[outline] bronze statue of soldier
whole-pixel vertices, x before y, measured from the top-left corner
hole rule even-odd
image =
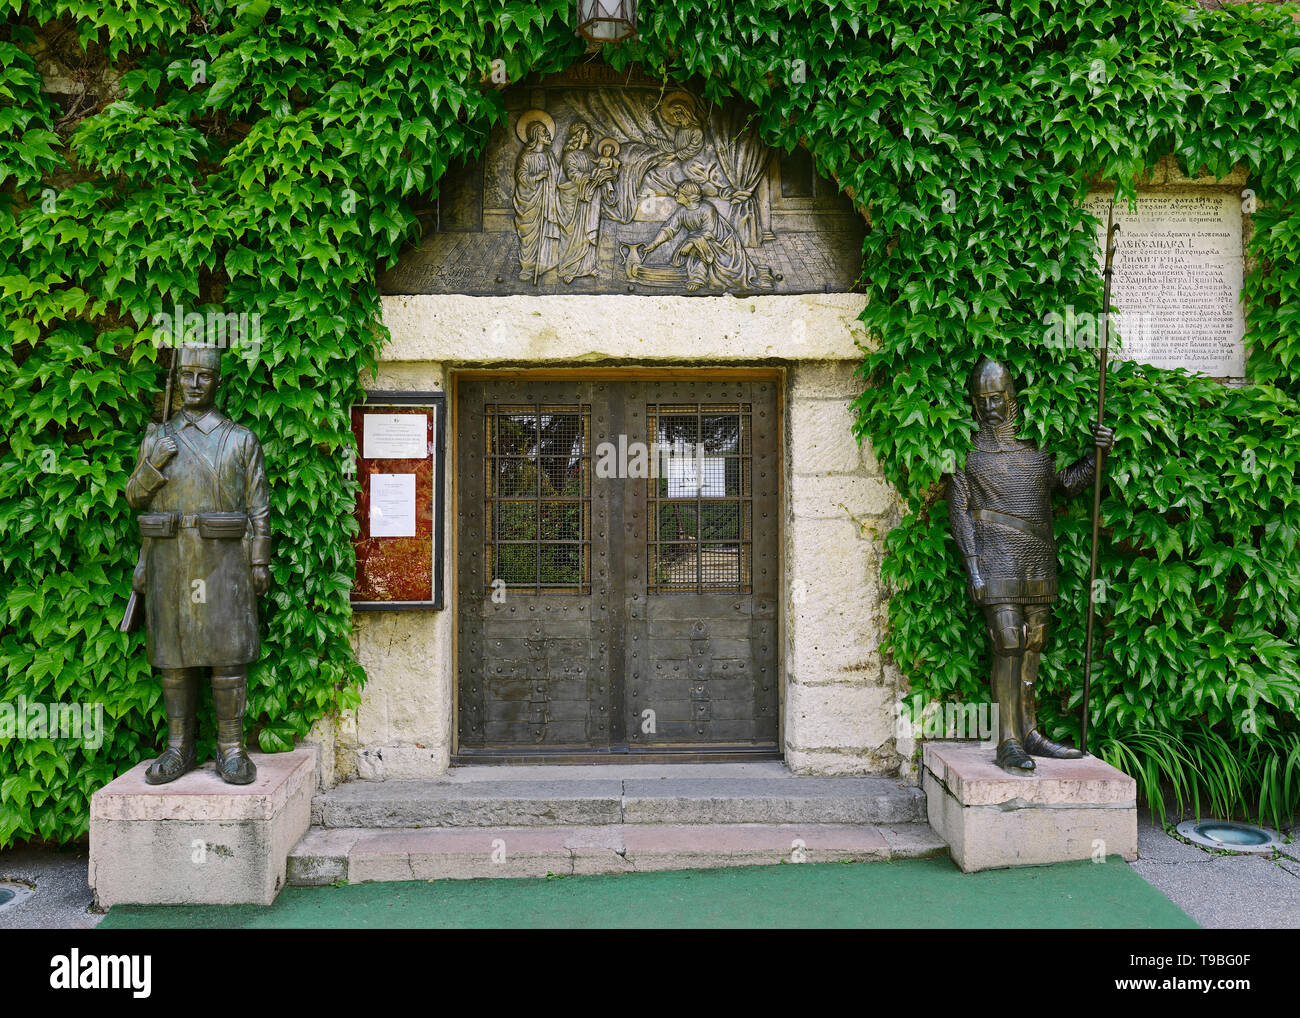
[[[269,588],[270,543],[268,486],[261,446],[251,431],[232,422],[213,405],[220,382],[221,351],[214,347],[181,347],[178,374],[184,407],[160,425],[149,425],[125,494],[131,507],[141,511],[137,521],[144,546],[133,579],[133,590],[144,596],[149,660],[160,674],[168,725],[167,748],[145,771],[148,784],[172,782],[196,766],[196,713],[200,675],[209,668],[217,726],[216,772],[226,782],[239,785],[254,782],[257,770],[244,748],[243,724],[247,695],[247,668],[260,654],[257,597]]]
[[[1051,499],[1056,491],[1073,497],[1093,483],[1096,466],[1095,451],[1059,472],[1050,454],[1016,436],[1019,408],[1010,370],[1000,362],[981,357],[970,377],[969,390],[978,427],[964,467],[950,475],[949,516],[953,533],[965,562],[970,596],[983,611],[993,654],[991,685],[999,713],[998,765],[1009,772],[1027,774],[1035,770],[1034,756],[1069,760],[1083,756],[1081,750],[1046,737],[1038,727],[1035,698],[1040,659],[1049,635],[1052,603],[1057,599],[1056,550]],[[1114,429],[1094,424],[1094,446],[1107,452],[1114,446]]]

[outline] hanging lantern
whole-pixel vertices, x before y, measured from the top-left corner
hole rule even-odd
[[[620,42],[635,36],[636,22],[636,0],[578,0],[578,34],[591,41],[599,43]]]

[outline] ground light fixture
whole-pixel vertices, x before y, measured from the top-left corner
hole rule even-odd
[[[1200,821],[1190,820],[1178,824],[1176,830],[1179,835],[1202,847],[1244,853],[1270,854],[1282,844],[1276,832],[1240,822],[1209,819]]]
[[[594,43],[617,43],[634,37],[636,29],[636,0],[578,0],[578,34]]]
[[[19,883],[5,881],[0,883],[0,913],[8,908],[19,904],[31,895],[31,888]]]

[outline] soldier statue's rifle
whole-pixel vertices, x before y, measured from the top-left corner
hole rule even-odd
[[[1081,749],[1086,755],[1087,749],[1094,622],[1094,602],[1096,583],[1101,497],[1105,449],[1096,448],[1096,458],[1092,523],[1091,550],[1085,649],[1085,667],[1082,708]],[[1101,340],[1099,352],[1099,386],[1097,416],[1097,425],[1104,424],[1106,375],[1107,371],[1111,289],[1112,285],[1113,261],[1117,246],[1115,236],[1121,228],[1113,219],[1114,202],[1112,198],[1108,218],[1103,276],[1104,280]]]
[[[130,633],[140,628],[143,617],[143,608],[140,595],[133,586],[118,631]],[[174,343],[166,377],[162,417],[163,436],[166,437],[172,402],[174,380],[178,359],[179,347]],[[136,567],[137,571],[142,570],[148,545],[145,541],[142,545]]]

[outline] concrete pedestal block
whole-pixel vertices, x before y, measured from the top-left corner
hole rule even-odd
[[[930,825],[948,844],[953,860],[966,872],[1020,865],[1035,865],[1119,855],[1129,862],[1137,858],[1136,782],[1094,756],[1072,761],[1034,758],[1037,769],[1033,776],[1014,776],[996,766],[993,743],[928,742],[923,745],[923,782]]]
[[[145,761],[93,794],[91,799],[89,881],[101,908],[119,904],[271,904],[285,884],[287,855],[308,830],[318,762],[318,746],[305,746],[285,754],[249,753],[257,768],[258,780],[247,786],[228,785],[217,777],[212,762],[167,785],[151,786],[144,781]]]

